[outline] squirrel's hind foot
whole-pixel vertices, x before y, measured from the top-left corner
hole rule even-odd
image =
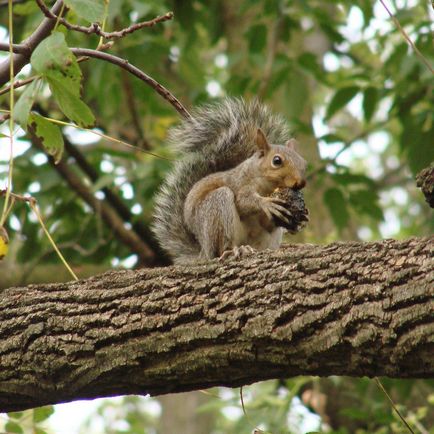
[[[224,251],[220,257],[219,256],[219,261],[223,261],[229,259],[238,259],[243,257],[248,256],[256,252],[256,250],[250,246],[248,245],[243,245],[239,246],[236,246],[229,250]]]

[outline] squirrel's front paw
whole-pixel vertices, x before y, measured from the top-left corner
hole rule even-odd
[[[250,255],[254,253],[255,253],[255,249],[248,245],[244,245],[240,246],[236,246],[229,250],[224,251],[223,254],[219,257],[219,261],[222,261],[228,259],[238,259],[242,257]]]
[[[278,198],[272,197],[263,197],[262,205],[262,209],[266,215],[270,220],[273,220],[273,215],[279,218],[288,224],[289,224],[289,219],[292,215],[290,211],[284,207],[285,201]]]

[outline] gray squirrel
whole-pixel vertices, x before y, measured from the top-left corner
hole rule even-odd
[[[282,200],[269,196],[278,188],[300,189],[304,187],[306,162],[295,150],[295,140],[291,138],[284,118],[271,113],[269,109],[257,101],[247,102],[242,99],[227,98],[222,101],[202,106],[195,110],[191,116],[169,132],[169,141],[181,154],[181,159],[177,162],[157,195],[152,229],[163,249],[179,264],[233,255],[237,256],[257,250],[277,249],[281,242],[284,229],[275,223],[273,216],[285,221],[290,215]]]

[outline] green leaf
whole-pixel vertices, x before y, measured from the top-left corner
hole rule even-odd
[[[347,206],[347,202],[341,190],[334,188],[330,188],[325,192],[324,197],[324,202],[328,208],[334,222],[338,229],[340,230],[347,226],[350,217],[348,211]]]
[[[65,39],[63,34],[55,31],[51,36],[45,39],[36,49],[31,58],[31,62],[36,71],[42,74],[49,84],[51,90],[62,111],[67,117],[81,126],[88,127],[94,125],[95,119],[89,107],[81,100],[80,95],[81,72],[76,59],[66,44]]]
[[[67,117],[78,125],[84,127],[89,127],[93,126],[95,122],[95,118],[90,108],[66,85],[64,81],[55,79],[54,77],[47,77],[47,80],[55,98],[61,109]]]
[[[375,111],[378,101],[378,91],[376,88],[372,87],[368,87],[364,92],[363,97],[363,107],[364,115],[366,122],[370,121]]]
[[[253,53],[257,53],[261,51],[265,48],[267,35],[267,30],[265,25],[255,25],[250,28],[246,33],[247,38],[249,42],[249,51]]]
[[[63,152],[64,146],[63,137],[59,127],[50,122],[46,119],[39,115],[35,113],[31,113],[29,119],[28,125],[32,127],[36,136],[41,140],[42,144],[48,153],[53,156],[56,163],[60,161]]]
[[[333,133],[328,133],[330,134],[326,134],[318,138],[318,140],[325,141],[323,142],[330,143],[345,142],[345,141],[342,137],[338,135]]]
[[[299,65],[309,72],[319,81],[324,82],[326,75],[321,67],[318,62],[316,55],[310,52],[305,52],[298,57],[298,61]]]
[[[14,15],[19,15],[24,16],[32,14],[39,10],[38,5],[33,1],[28,1],[22,4],[14,4],[14,8],[13,11]]]
[[[330,119],[333,115],[355,97],[355,95],[359,92],[359,88],[356,86],[348,86],[350,87],[345,87],[338,90],[332,98],[328,106],[327,110],[326,119]]]
[[[13,433],[21,434],[24,432],[22,426],[17,423],[12,421],[8,421],[5,426],[5,428],[4,428],[6,432]]]
[[[49,418],[54,412],[54,407],[52,406],[43,406],[45,407],[40,407],[33,410],[33,420],[36,424],[37,423],[41,422]]]
[[[21,95],[16,104],[14,108],[14,118],[20,125],[24,130],[27,130],[27,124],[30,111],[34,101],[37,82],[37,80],[35,80],[27,86],[24,91]]]
[[[341,185],[346,186],[353,184],[365,184],[367,187],[372,188],[375,186],[375,182],[370,178],[364,175],[360,174],[356,174],[348,172],[343,173],[330,174],[334,181]]]
[[[65,40],[63,33],[57,32],[53,32],[50,36],[42,41],[36,48],[31,57],[31,65],[37,72],[47,77],[52,77],[60,81],[64,81],[66,86],[76,95],[79,97],[82,74],[75,57],[68,47]]]
[[[7,413],[8,418],[19,419],[23,416],[24,412],[22,411],[18,412],[11,412]]]
[[[102,22],[104,14],[104,0],[91,0],[93,1],[85,0],[64,0],[64,3],[70,8],[81,18],[89,22]]]
[[[372,190],[358,190],[349,192],[349,200],[351,204],[358,213],[368,215],[377,221],[383,221],[383,214],[382,210],[378,204],[378,196],[376,192]]]

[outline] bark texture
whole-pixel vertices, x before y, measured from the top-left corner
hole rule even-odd
[[[82,281],[4,289],[0,298],[0,411],[10,411],[79,399],[128,394],[160,394],[193,390],[219,385],[234,387],[261,380],[302,375],[321,375],[380,376],[421,378],[434,376],[434,237],[397,241],[389,240],[373,243],[337,243],[326,246],[291,245],[274,252],[261,252],[241,261],[210,262],[189,267],[172,267],[131,271],[114,271]]]

